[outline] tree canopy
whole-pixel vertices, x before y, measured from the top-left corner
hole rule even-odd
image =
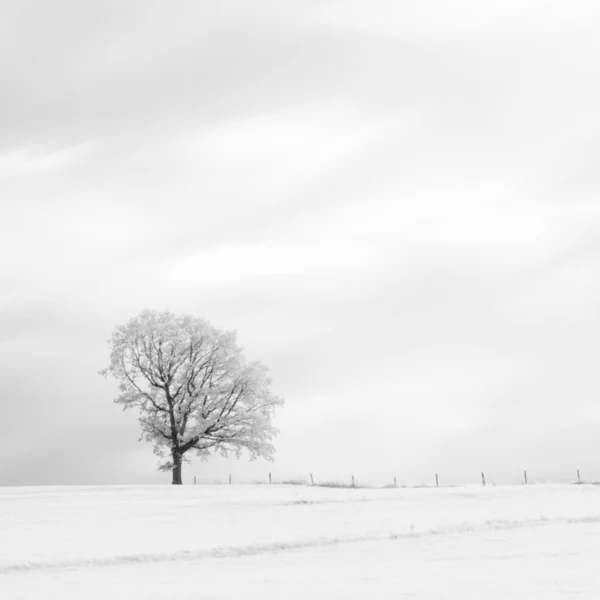
[[[119,393],[114,401],[125,409],[138,409],[141,438],[153,444],[155,454],[163,458],[160,469],[173,471],[173,484],[182,484],[181,472],[183,456],[190,451],[205,459],[215,450],[226,456],[232,453],[238,457],[246,449],[252,459],[261,457],[272,460],[274,452],[272,441],[277,432],[272,423],[273,411],[284,402],[270,392],[271,381],[264,366],[258,362],[248,362],[236,340],[235,332],[218,330],[204,320],[188,315],[179,316],[167,311],[157,312],[147,310],[130,320],[126,325],[117,327],[110,341],[110,365],[100,373],[115,378],[119,383]]]

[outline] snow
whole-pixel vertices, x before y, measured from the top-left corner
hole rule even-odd
[[[328,598],[395,598],[444,599],[485,598],[489,600],[512,598],[600,598],[600,578],[596,569],[600,553],[600,486],[553,486],[477,487],[426,489],[337,489],[271,485],[241,486],[199,486],[0,488],[0,599],[139,599]]]

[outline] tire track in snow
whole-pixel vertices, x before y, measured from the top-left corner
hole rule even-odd
[[[466,523],[433,529],[416,530],[413,526],[407,531],[365,535],[352,535],[329,538],[311,538],[303,540],[234,546],[220,546],[194,550],[188,550],[169,553],[132,554],[93,558],[80,558],[42,562],[43,561],[0,565],[0,575],[50,570],[97,567],[112,567],[116,566],[200,560],[214,558],[233,558],[295,550],[326,547],[365,542],[398,540],[483,532],[493,530],[510,530],[532,528],[554,525],[600,523],[600,514],[576,518],[550,518],[542,517],[535,519],[517,521],[513,520],[490,520],[478,524]]]

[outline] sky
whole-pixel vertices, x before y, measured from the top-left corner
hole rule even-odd
[[[149,445],[140,442],[136,415],[113,405],[117,385],[97,373],[107,366],[111,331],[146,308],[196,315],[220,328],[236,330],[247,357],[269,366],[275,392],[287,401],[277,416],[276,463],[213,459],[184,466],[184,480],[224,481],[231,472],[236,481],[314,477],[368,482],[431,483],[436,472],[446,483],[477,483],[483,470],[493,482],[519,482],[526,468],[531,480],[573,480],[578,468],[584,477],[600,479],[600,383],[597,376],[600,353],[600,80],[600,4],[594,0],[419,0],[168,1],[25,0],[0,3],[0,334],[0,485],[169,483]]]

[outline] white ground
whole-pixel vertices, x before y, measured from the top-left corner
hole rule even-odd
[[[344,490],[289,486],[233,486],[129,487],[0,488],[0,599],[112,600],[191,599],[385,599],[389,598],[514,600],[519,599],[600,599],[600,486],[539,486],[433,489]]]

